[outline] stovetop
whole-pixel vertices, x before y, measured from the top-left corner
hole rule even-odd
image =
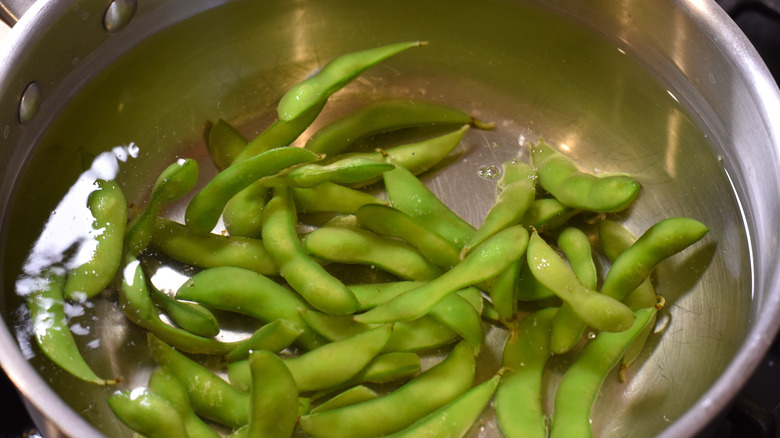
[[[743,390],[737,396],[732,407],[696,438],[780,438],[780,336],[765,357]],[[764,60],[776,81],[780,84],[780,0],[715,0],[730,15],[752,43]],[[0,438],[40,438],[13,385],[4,374],[0,372]],[[4,37],[9,29],[0,22],[0,40]]]

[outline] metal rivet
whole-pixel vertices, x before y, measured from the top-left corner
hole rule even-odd
[[[136,12],[137,4],[136,0],[112,0],[107,9],[103,18],[103,25],[106,31],[111,32],[115,32],[121,29],[128,24]]]
[[[25,124],[31,121],[39,111],[42,99],[42,94],[40,86],[37,82],[33,81],[27,85],[22,93],[19,104],[18,112],[18,116],[20,123]]]

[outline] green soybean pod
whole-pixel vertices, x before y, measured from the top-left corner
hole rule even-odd
[[[146,249],[152,238],[157,217],[165,204],[179,198],[191,190],[197,182],[199,170],[197,161],[190,159],[179,159],[162,171],[153,185],[150,197],[143,211],[128,224],[125,236],[125,245],[128,251],[137,256]]]
[[[394,99],[371,103],[353,112],[342,118],[330,123],[319,130],[307,141],[304,147],[318,153],[330,156],[345,152],[352,146],[361,140],[377,134],[382,134],[408,128],[438,125],[460,125],[473,124],[490,130],[491,124],[482,124],[466,113],[450,106],[425,101],[402,99]]]
[[[593,260],[590,241],[585,233],[576,227],[567,227],[558,235],[558,246],[568,261],[573,272],[586,288],[596,291],[597,285],[597,271]],[[585,323],[577,314],[570,304],[564,303],[556,314],[553,323],[551,341],[551,349],[554,354],[562,354],[573,348],[582,336],[586,327]]]
[[[640,184],[632,177],[625,175],[612,175],[598,176],[580,171],[577,167],[568,157],[557,151],[543,140],[531,147],[532,161],[536,167],[540,185],[563,204],[570,207],[599,212],[613,212],[620,211],[628,207],[638,195],[640,190]]]
[[[103,291],[113,280],[119,268],[122,258],[124,234],[127,221],[127,206],[124,194],[115,181],[98,180],[96,184],[97,188],[88,196],[87,205],[94,218],[92,228],[97,233],[93,239],[94,247],[87,260],[79,261],[79,265],[69,271],[64,288],[64,296],[69,299],[82,300],[89,298]]]
[[[377,398],[380,395],[372,389],[363,385],[356,385],[336,395],[315,407],[311,409],[310,413],[315,413],[346,406]]]
[[[207,148],[212,159],[217,168],[221,170],[227,168],[245,147],[248,143],[248,139],[235,128],[234,126],[222,119],[218,119],[216,123],[209,129],[206,142]]]
[[[281,98],[277,108],[279,119],[283,121],[290,121],[312,107],[326,101],[329,96],[353,80],[366,70],[380,62],[409,48],[423,45],[424,43],[416,41],[396,43],[342,55],[334,59],[327,64],[317,73],[289,89]]]
[[[371,383],[380,384],[396,382],[406,380],[420,372],[421,368],[421,361],[419,356],[413,352],[395,351],[380,354],[376,357],[362,370],[357,375],[340,385],[342,387],[348,387],[365,383]]]
[[[271,352],[263,350],[258,350],[251,352],[248,361],[251,374],[250,409],[247,437],[252,438],[279,437],[291,437],[298,417],[299,401],[299,396],[295,381],[292,375],[281,359]]]
[[[333,161],[339,157],[348,157],[369,159],[378,161],[385,160],[397,166],[403,167],[413,174],[418,175],[432,168],[450,154],[460,143],[469,127],[465,125],[459,129],[434,137],[373,152],[353,153],[345,154],[332,158]],[[363,182],[357,186],[365,186],[381,179],[377,178]]]
[[[341,227],[321,227],[305,235],[303,239],[304,250],[310,255],[323,260],[347,264],[360,264],[378,267],[403,279],[421,281],[432,280],[442,273],[442,269],[432,263],[412,246],[401,240],[380,235],[366,230]]]
[[[311,257],[306,253],[296,231],[297,215],[289,188],[277,185],[274,189],[274,194],[264,211],[262,236],[267,248],[280,268],[280,274],[290,285],[297,292],[316,309],[333,314],[348,314],[354,312],[358,306],[357,300],[349,289],[338,279],[329,273]]]
[[[599,241],[608,259],[613,262],[621,254],[635,243],[637,239],[633,233],[621,224],[611,220],[605,219],[600,221],[598,225]],[[649,276],[633,291],[627,295],[623,302],[633,310],[637,310],[646,307],[652,307],[657,304],[656,293]]]
[[[383,352],[428,350],[449,344],[459,339],[459,334],[432,316],[427,315],[415,320],[398,322],[394,324],[392,334],[383,348]],[[301,318],[317,333],[331,341],[342,340],[360,333],[367,331],[377,326],[373,324],[366,324],[355,321],[351,315],[331,315],[311,310],[301,309]]]
[[[603,220],[598,223],[599,240],[604,251],[608,258],[613,261],[633,244],[637,239],[630,230],[617,222],[609,220]],[[660,310],[655,290],[649,276],[633,291],[627,295],[623,302],[630,308],[635,311],[642,308],[655,307]],[[632,343],[627,349],[621,361],[620,378],[625,381],[625,371],[639,356],[653,328],[656,315],[643,331]]]
[[[695,219],[680,217],[675,217],[662,220],[649,228],[632,246],[617,257],[610,268],[602,286],[602,293],[615,299],[622,300],[639,286],[648,276],[659,262],[678,253],[704,237],[710,229]]]
[[[227,236],[209,233],[204,235],[192,232],[185,225],[163,218],[158,218],[152,237],[152,244],[160,251],[170,257],[183,263],[205,269],[228,266],[244,268],[265,275],[278,275],[279,268],[261,240],[237,236]]]
[[[282,359],[292,374],[299,392],[317,391],[336,387],[354,377],[373,359],[380,353],[390,336],[392,328],[389,324],[377,327],[342,340],[329,343],[299,356]],[[243,389],[247,388],[249,384],[247,362],[241,361],[229,364],[228,373],[231,383]]]
[[[515,159],[503,163],[501,176],[496,187],[497,191],[496,201],[486,215],[481,226],[475,232],[464,247],[461,253],[461,258],[473,247],[498,231],[512,225],[518,224],[536,196],[536,177],[535,170],[529,164]]]
[[[509,321],[515,314],[517,310],[517,299],[519,286],[520,272],[525,261],[523,257],[521,257],[511,264],[494,278],[488,282],[488,292],[490,296],[493,307],[497,314],[500,321]]]
[[[484,340],[484,331],[481,318],[481,312],[474,308],[467,300],[456,293],[453,293],[446,296],[427,313],[435,318],[462,336],[472,347],[478,353]]]
[[[147,334],[147,339],[153,358],[158,365],[168,367],[179,378],[185,389],[195,412],[208,419],[227,426],[237,428],[247,424],[249,413],[249,394],[236,389],[220,377],[201,365],[181,353],[152,334]]]
[[[580,355],[564,374],[556,391],[550,433],[550,438],[591,437],[593,433],[589,417],[594,402],[607,375],[617,364],[628,346],[650,321],[655,312],[653,307],[635,311],[636,318],[631,327],[625,331],[616,333],[602,332],[586,344]]]
[[[309,329],[300,317],[297,309],[307,307],[306,303],[296,294],[272,280],[253,271],[235,267],[219,267],[204,270],[196,274],[180,286],[176,293],[176,298],[200,303],[211,307],[243,314],[268,322],[281,319],[292,323],[295,328],[303,331],[295,341],[304,348],[310,350],[323,344],[324,340]]]
[[[133,430],[145,436],[152,438],[188,437],[184,423],[178,411],[162,397],[143,388],[130,391],[117,391],[108,398],[108,405],[119,419]]]
[[[580,212],[580,210],[569,207],[563,204],[555,198],[539,198],[534,200],[525,212],[520,223],[536,229],[540,232],[557,228],[561,226],[574,216]]]
[[[313,187],[307,188],[292,188],[292,196],[298,213],[334,212],[333,213],[351,214],[356,212],[360,207],[371,204],[384,205],[388,203],[368,193],[331,182],[324,182]]]
[[[199,336],[210,337],[216,336],[220,330],[217,320],[213,313],[203,306],[196,303],[176,300],[153,286],[151,288],[151,297],[154,302],[163,309],[168,316],[181,328]]]
[[[255,156],[275,148],[288,146],[300,136],[312,123],[320,113],[326,102],[321,101],[291,120],[277,120],[248,143],[245,148],[238,153],[231,164],[237,164]]]
[[[557,309],[551,307],[534,312],[523,318],[511,332],[504,345],[502,352],[502,365],[505,371],[496,393],[495,402],[496,416],[500,429],[506,438],[547,438],[547,426],[542,402],[543,374],[545,365],[550,355],[550,341],[551,325]]]
[[[459,248],[438,234],[432,231],[407,214],[390,206],[377,204],[368,204],[361,207],[354,212],[361,226],[371,231],[384,235],[402,239],[417,249],[423,256],[444,269],[448,269],[460,262]]]
[[[271,322],[264,325],[257,330],[248,338],[237,342],[232,350],[225,355],[225,359],[228,363],[246,359],[252,350],[266,350],[278,353],[291,345],[305,331],[293,323],[284,319],[279,319]]]
[[[632,324],[635,318],[630,309],[616,299],[586,288],[558,253],[534,231],[530,237],[527,249],[527,259],[530,270],[537,280],[571,306],[578,316],[589,325],[597,330],[610,331],[622,331],[628,329]]]
[[[178,412],[182,420],[187,434],[187,438],[218,438],[219,434],[198,417],[193,410],[186,391],[179,378],[174,375],[169,367],[163,366],[155,369],[150,376],[148,385],[148,389],[152,392],[162,397],[170,403]]]
[[[461,438],[465,436],[488,405],[499,384],[501,375],[494,375],[489,379],[474,387],[442,407],[420,419],[410,426],[398,432],[385,436],[389,438],[443,437],[450,438]]]
[[[389,301],[363,313],[354,316],[357,321],[369,323],[391,322],[414,319],[425,314],[446,296],[461,289],[487,280],[497,275],[522,256],[528,242],[528,233],[522,226],[516,225],[500,231],[472,250],[462,262],[440,276],[416,288],[403,293]]]
[[[272,185],[283,184],[290,187],[309,188],[325,182],[331,182],[348,185],[353,184],[360,185],[375,179],[385,172],[393,169],[396,165],[383,161],[382,154],[375,154],[374,158],[357,155],[336,156],[331,160],[326,160],[323,164],[311,163],[299,166],[290,171],[268,179],[267,184]]]
[[[64,274],[60,269],[52,269],[33,279],[34,287],[25,297],[32,324],[32,330],[37,344],[43,353],[55,364],[69,373],[85,381],[100,385],[112,384],[116,381],[101,378],[93,371],[82,355],[68,326],[68,320],[65,311],[65,303],[63,294]]]
[[[353,284],[347,285],[356,297],[359,303],[359,310],[361,311],[370,309],[388,301],[404,292],[422,285],[425,282],[415,281],[390,281],[392,282],[374,283]]]
[[[223,221],[225,228],[231,236],[237,236],[253,238],[257,238],[261,236],[262,220],[262,210],[267,202],[270,195],[270,189],[262,179],[253,183],[232,197],[226,204],[222,214]]]
[[[296,165],[317,160],[318,156],[310,151],[300,148],[281,147],[273,149],[231,166],[218,174],[203,188],[195,195],[188,205],[185,212],[185,225],[195,233],[208,234],[215,227],[228,201],[239,192],[261,178],[270,176]]]
[[[430,230],[440,235],[460,249],[464,246],[475,230],[473,226],[458,216],[447,206],[412,173],[402,166],[397,166],[394,170],[384,173],[383,177],[384,183],[391,206],[416,219],[421,224]]]
[[[366,438],[386,435],[403,429],[424,416],[449,402],[472,387],[474,378],[476,362],[473,349],[465,342],[459,342],[444,360],[385,396],[339,408],[302,416],[299,420],[300,429],[317,438]]]

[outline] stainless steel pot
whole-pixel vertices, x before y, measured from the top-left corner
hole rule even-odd
[[[663,216],[688,215],[706,223],[713,229],[706,240],[660,266],[654,280],[670,304],[661,316],[658,329],[627,384],[609,383],[594,409],[594,426],[602,436],[692,436],[726,407],[768,349],[780,325],[780,92],[752,46],[714,2],[702,0],[616,1],[520,0],[393,1],[151,0],[45,0],[3,0],[0,9],[14,27],[0,50],[0,222],[2,230],[0,362],[27,401],[45,435],[83,437],[128,434],[103,403],[113,389],[92,387],[70,378],[27,347],[20,300],[13,290],[24,260],[48,216],[82,171],[82,160],[117,146],[138,145],[140,155],[121,165],[119,178],[131,202],[142,202],[154,175],[178,155],[198,158],[210,174],[201,135],[205,122],[223,118],[237,124],[250,137],[272,120],[275,102],[286,88],[338,54],[387,42],[422,38],[431,44],[376,68],[337,95],[313,129],[360,103],[389,95],[424,98],[456,105],[498,125],[494,132],[470,132],[461,155],[450,168],[427,178],[432,188],[464,218],[477,225],[492,200],[493,181],[481,179],[479,169],[522,154],[527,143],[541,137],[570,154],[584,168],[634,173],[644,184],[643,193],[629,215],[621,218],[638,234]],[[104,297],[74,321],[90,328],[90,335],[80,337],[89,358],[102,373],[123,376],[122,388],[143,384],[151,365],[138,332],[123,319],[111,297]],[[553,385],[570,356],[553,363],[548,378]],[[483,436],[497,435],[488,415]],[[484,370],[496,364],[496,356],[483,356]],[[101,348],[85,346],[98,338]]]

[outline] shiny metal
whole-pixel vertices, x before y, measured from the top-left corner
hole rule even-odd
[[[274,106],[282,91],[340,53],[398,40],[425,39],[431,43],[368,71],[364,77],[335,96],[313,130],[361,103],[390,95],[429,99],[458,106],[496,124],[496,131],[470,131],[451,166],[428,176],[426,182],[462,217],[477,225],[491,203],[495,181],[480,178],[479,169],[516,156],[525,157],[528,143],[541,137],[566,152],[586,169],[631,172],[643,182],[643,193],[625,221],[638,234],[660,218],[683,214],[704,221],[713,229],[705,240],[659,267],[654,280],[669,304],[659,319],[658,331],[624,386],[610,379],[595,407],[593,419],[600,436],[691,437],[726,406],[766,352],[780,325],[780,125],[780,92],[750,44],[715,3],[707,0],[603,1],[453,0],[443,9],[441,2],[413,0],[250,1],[172,0],[140,1],[135,16],[121,32],[109,35],[100,24],[107,2],[91,0],[38,1],[14,28],[12,38],[0,48],[0,251],[0,311],[6,324],[0,327],[0,361],[45,426],[74,437],[121,436],[123,430],[102,402],[114,388],[98,388],[76,382],[37,355],[28,361],[20,353],[16,336],[25,341],[14,284],[31,245],[52,210],[82,172],[84,158],[131,142],[140,149],[139,158],[122,163],[119,178],[131,202],[142,203],[153,177],[177,156],[199,158],[206,177],[212,171],[201,138],[205,123],[224,117],[252,136],[274,119]],[[152,364],[144,350],[142,333],[124,320],[111,297],[99,298],[81,321],[103,348],[84,350],[102,374],[123,376],[122,388],[144,384]],[[46,104],[30,123],[21,127],[16,119],[19,91],[33,77],[47,88]],[[494,331],[480,363],[481,376],[495,368],[502,333]],[[552,361],[547,379],[553,386],[572,357],[564,356]],[[498,436],[487,415],[489,436]]]
[[[12,27],[30,7],[34,2],[34,0],[4,0],[0,2],[0,21],[2,21]]]
[[[103,27],[109,32],[114,32],[118,31],[128,24],[135,14],[137,6],[136,0],[113,0],[108,7],[103,18]]]
[[[20,124],[27,124],[32,120],[39,111],[43,98],[41,88],[38,82],[33,81],[27,85],[21,95],[19,103],[18,116]]]

